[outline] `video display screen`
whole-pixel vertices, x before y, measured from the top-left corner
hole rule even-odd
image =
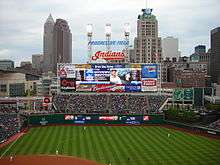
[[[72,90],[74,85],[74,91],[80,91],[101,92],[136,92],[157,90],[158,67],[157,64],[139,64],[131,65],[133,64],[128,65],[120,64],[87,64],[79,65],[69,64],[66,67],[64,63],[58,66],[58,78],[60,75],[60,80],[67,79],[71,80],[76,82],[71,84]],[[61,82],[61,86],[63,90],[63,85]]]

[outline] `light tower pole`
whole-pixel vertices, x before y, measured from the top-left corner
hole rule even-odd
[[[125,54],[126,52],[125,62],[129,62],[129,44],[130,30],[130,24],[129,23],[125,23],[124,26],[124,35],[126,43],[125,46]]]
[[[87,63],[90,63],[91,62],[92,48],[92,44],[91,44],[93,33],[93,28],[92,24],[87,24],[87,29],[86,27],[87,32],[88,44],[88,58]]]
[[[111,23],[110,25],[109,23],[105,25],[105,34],[107,43],[106,46],[107,51],[111,51],[110,41],[111,39],[111,32],[112,34],[111,29]]]

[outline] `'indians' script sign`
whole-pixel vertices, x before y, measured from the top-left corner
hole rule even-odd
[[[122,52],[115,52],[109,51],[105,52],[101,51],[96,52],[92,57],[92,61],[93,59],[94,61],[98,59],[111,60],[123,60],[125,58],[125,54]]]

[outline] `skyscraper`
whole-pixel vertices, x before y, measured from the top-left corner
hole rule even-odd
[[[218,27],[212,30],[211,31],[211,49],[210,66],[210,71],[211,79],[213,83],[217,83],[220,84],[220,27]]]
[[[167,37],[163,39],[162,42],[162,51],[163,57],[164,59],[169,58],[171,61],[174,58],[179,59],[180,55],[180,52],[178,48],[178,38],[171,37]]]
[[[42,71],[43,56],[42,54],[33,54],[32,57],[32,66],[33,68],[39,70],[37,71]]]
[[[54,56],[53,53],[53,33],[54,25],[54,21],[51,15],[52,14],[50,14],[45,23],[44,26],[43,49],[43,60],[44,58],[43,65],[43,71],[45,72],[52,71],[53,67],[52,63],[53,57]]]
[[[152,9],[146,8],[147,9],[142,9],[142,14],[138,16],[137,25],[137,36],[134,41],[134,48],[135,50],[134,57],[135,55],[134,60],[136,63],[151,63],[160,62],[161,60],[161,54],[162,50],[161,45],[161,39],[162,38],[158,37],[158,22],[156,18],[157,17],[152,14]]]
[[[71,63],[72,61],[72,35],[70,29],[66,20],[61,19],[57,19],[55,25],[54,24],[53,39],[53,51],[54,57],[52,62],[53,64],[53,72],[56,73],[57,63]]]

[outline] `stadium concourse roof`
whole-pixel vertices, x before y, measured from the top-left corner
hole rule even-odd
[[[39,100],[43,100],[44,97],[0,97],[0,103],[13,102],[17,102],[18,101],[22,102],[23,100],[23,102],[28,101]]]
[[[30,75],[35,76],[41,77],[41,75],[30,73],[29,71],[25,70],[16,70],[16,68],[12,68],[14,69],[9,69],[3,70],[5,69],[0,69],[0,74],[3,73],[21,73]]]

